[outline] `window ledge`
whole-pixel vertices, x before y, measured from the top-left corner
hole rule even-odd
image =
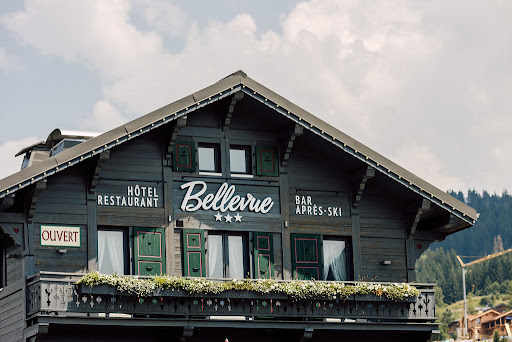
[[[207,172],[201,171],[197,174],[205,176],[209,176],[222,177],[223,175],[222,173],[212,172]]]
[[[254,177],[253,175],[247,174],[233,174],[232,172],[231,177],[236,178],[244,178],[253,179]]]

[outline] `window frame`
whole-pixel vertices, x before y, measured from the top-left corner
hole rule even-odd
[[[249,237],[247,233],[243,232],[221,231],[212,231],[208,233],[206,240],[208,244],[205,253],[205,258],[207,261],[207,277],[211,279],[210,270],[210,257],[211,247],[209,243],[210,236],[214,235],[222,237],[222,254],[223,266],[222,264],[223,278],[221,279],[234,279],[230,274],[229,251],[229,236],[242,236],[242,241],[243,269],[243,278],[246,278],[248,274],[252,278],[250,263],[250,258]]]
[[[323,266],[322,264],[323,273],[325,273],[325,269],[326,263],[325,264],[324,243],[326,241],[341,241],[345,242],[345,260],[346,266],[345,264],[346,277],[347,279],[342,281],[353,281],[353,266],[352,243],[350,238],[341,236],[333,235],[322,235],[322,242],[321,246],[322,248]],[[322,274],[322,278],[326,278],[323,275]],[[324,279],[322,280],[328,280]],[[332,280],[335,281],[337,280]]]
[[[229,165],[229,169],[231,176],[237,177],[241,177],[252,178],[253,176],[253,149],[252,145],[248,144],[230,144],[228,151]],[[245,172],[235,171],[232,170],[232,157],[231,152],[234,150],[241,151],[245,151]]]
[[[292,259],[292,271],[293,279],[301,279],[298,269],[302,269],[304,273],[307,268],[310,273],[312,269],[317,269],[318,275],[318,280],[326,280],[324,276],[325,263],[324,256],[324,241],[345,241],[346,275],[347,279],[342,281],[353,281],[354,277],[353,268],[353,264],[352,241],[350,237],[334,235],[308,234],[298,233],[291,233],[291,242],[292,246],[290,251]],[[299,240],[307,241],[312,240],[316,240],[315,247],[316,253],[316,257],[312,259],[300,259],[297,257],[306,257],[306,252],[312,245],[307,246],[302,243],[302,247],[296,243]],[[309,255],[315,255],[315,253]]]
[[[200,175],[207,175],[222,176],[222,163],[221,144],[217,142],[199,141],[197,143],[197,170]],[[213,148],[214,154],[214,170],[202,169],[200,160],[201,160],[200,153],[201,148]]]
[[[123,233],[123,255],[124,271],[125,275],[131,275],[134,273],[133,268],[133,238],[132,227],[103,226],[98,226],[97,231],[98,229],[97,249],[98,247],[98,272],[100,267],[99,252],[99,231],[115,231]]]

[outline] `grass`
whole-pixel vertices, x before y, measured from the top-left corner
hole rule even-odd
[[[454,303],[447,306],[447,308],[455,315],[453,316],[458,316],[463,314],[463,300]],[[480,302],[482,298],[486,298],[490,299],[491,295],[486,295],[484,296],[472,296],[471,299],[470,298],[473,307],[481,307]],[[501,295],[500,299],[495,301],[494,306],[501,304],[501,303],[508,304],[508,300],[504,299]],[[469,303],[468,301],[468,306],[470,306]]]

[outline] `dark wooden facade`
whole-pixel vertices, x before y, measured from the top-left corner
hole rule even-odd
[[[374,338],[397,341],[427,340],[435,329],[434,292],[431,285],[419,285],[422,293],[415,303],[396,303],[373,298],[353,298],[347,303],[313,301],[293,304],[285,298],[275,298],[283,307],[265,306],[256,313],[253,306],[268,299],[245,296],[236,311],[217,310],[193,311],[198,299],[187,295],[161,296],[158,308],[129,296],[118,295],[116,305],[106,293],[81,293],[74,283],[80,274],[101,268],[101,249],[98,245],[99,234],[105,231],[120,231],[123,235],[125,274],[140,275],[212,276],[213,235],[225,246],[228,239],[240,241],[242,260],[228,262],[230,250],[221,249],[225,259],[219,274],[229,278],[238,266],[248,278],[303,279],[324,279],[325,241],[342,241],[345,248],[344,281],[414,282],[414,262],[432,242],[471,225],[476,214],[473,210],[422,181],[340,132],[326,137],[327,131],[295,106],[240,73],[236,73],[214,85],[193,95],[193,101],[183,99],[173,104],[177,109],[164,108],[117,129],[56,155],[53,160],[35,164],[0,182],[4,285],[0,298],[0,341],[117,340],[160,341],[164,340],[217,341],[228,336],[229,340],[350,340]],[[213,210],[214,196],[223,185],[236,187],[233,196],[261,201],[259,209],[240,209],[234,201],[235,210]],[[79,243],[76,247],[44,245],[41,235],[46,226],[78,227]],[[186,211],[183,201],[189,188],[194,195],[204,184],[206,188],[200,198],[211,207]],[[230,152],[235,147],[246,152],[246,172],[231,172]],[[201,171],[199,148],[203,146],[214,153],[215,170]],[[212,298],[202,296],[200,301],[231,302],[233,298],[226,294]],[[197,200],[187,202],[193,207]]]

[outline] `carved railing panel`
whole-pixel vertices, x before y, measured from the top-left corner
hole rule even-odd
[[[344,299],[308,299],[294,300],[285,295],[271,294],[263,295],[258,293],[229,291],[216,295],[191,295],[183,291],[161,290],[156,292],[154,296],[139,298],[134,295],[123,293],[105,285],[92,288],[81,285],[75,285],[76,278],[69,276],[63,278],[54,274],[43,274],[31,278],[28,283],[27,306],[27,313],[29,317],[35,314],[51,315],[56,313],[60,316],[70,313],[74,315],[95,313],[166,316],[237,316],[274,318],[279,319],[337,318],[344,319],[366,319],[370,321],[431,322],[435,321],[435,292],[432,286],[418,286],[421,292],[417,298],[406,301],[395,302],[386,298],[372,295],[357,295]]]

